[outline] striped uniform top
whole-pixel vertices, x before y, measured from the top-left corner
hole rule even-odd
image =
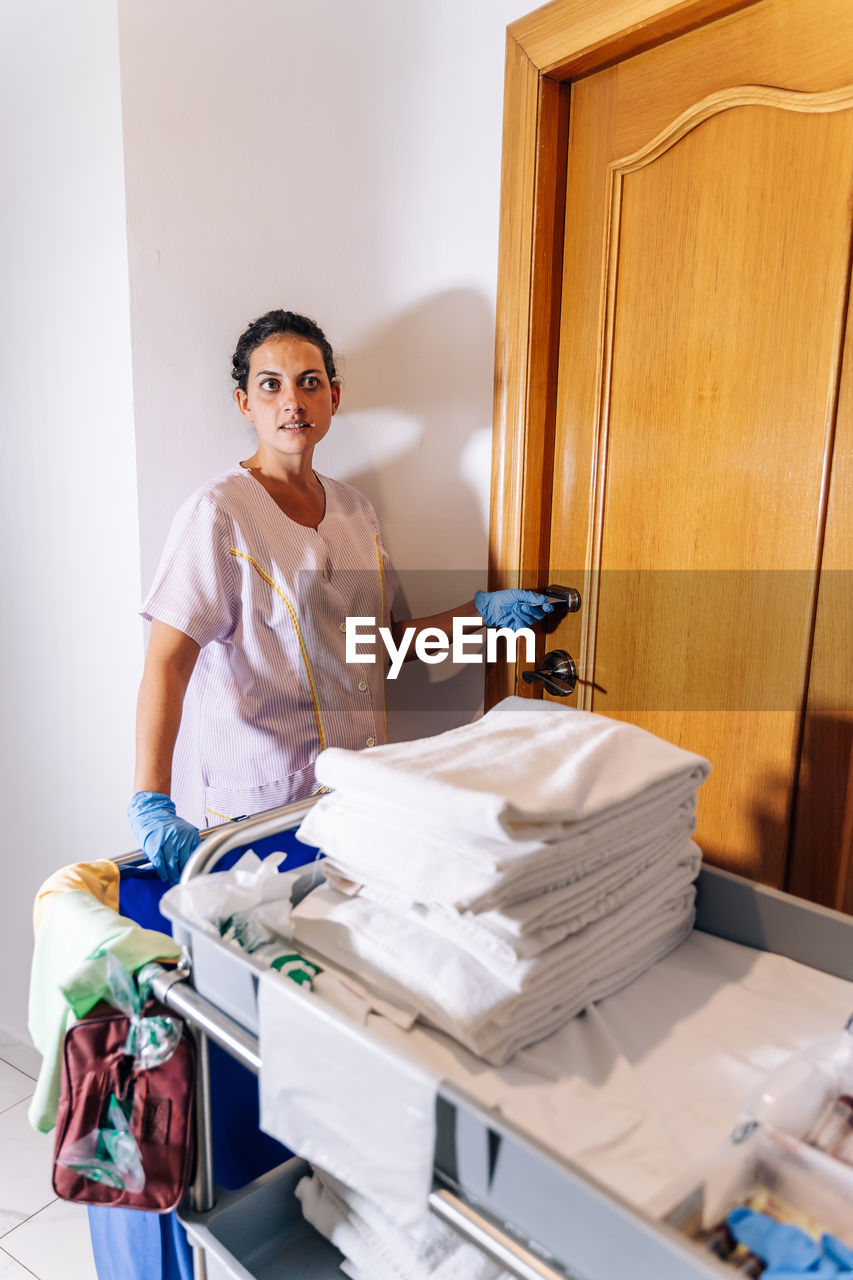
[[[319,476],[326,495],[325,515],[316,530],[291,521],[251,472],[239,465],[198,489],[178,511],[142,614],[180,629],[202,647],[188,688],[174,760],[172,794],[180,814],[201,827],[305,797],[315,789],[313,763],[321,748],[334,745],[358,750],[386,740],[383,646],[377,641],[375,663],[346,664],[344,627],[347,616],[365,616],[387,626],[398,581],[384,548],[375,511],[364,495],[345,483]]]

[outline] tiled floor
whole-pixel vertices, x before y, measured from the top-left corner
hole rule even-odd
[[[40,1060],[35,1050],[0,1032],[0,1280],[88,1280],[96,1280],[85,1209],[57,1199],[50,1184],[52,1135],[37,1134],[27,1122],[27,1110],[34,1087]]]

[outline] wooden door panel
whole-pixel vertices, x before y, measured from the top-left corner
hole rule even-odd
[[[641,149],[695,102],[717,92],[746,85],[768,86],[811,93],[843,88],[851,83],[851,51],[853,47],[853,6],[846,0],[766,0],[720,19],[616,65],[598,75],[614,80],[611,92],[618,106],[610,160]],[[583,90],[590,81],[584,80],[572,87]]]
[[[715,770],[701,797],[699,839],[712,861],[782,884],[823,529],[823,491],[831,446],[849,265],[851,172],[853,168],[853,91],[834,92],[850,61],[812,36],[821,23],[805,5],[787,3],[784,36],[775,28],[776,2],[749,9],[572,86],[551,563],[551,580],[571,581],[569,564],[584,574],[585,609],[551,637],[579,657],[585,707],[634,720],[711,758]],[[726,47],[734,64],[718,71],[708,49]],[[811,35],[800,42],[790,20],[795,9]],[[775,67],[780,80],[768,88],[749,87]],[[815,92],[789,92],[810,82]]]
[[[849,232],[847,205],[853,161],[853,109],[832,116],[799,114],[780,108],[740,107],[722,111],[687,134],[661,156],[622,177],[621,208],[614,210],[611,257],[613,338],[603,371],[609,402],[605,407],[608,454],[602,537],[612,567],[719,568],[812,568],[829,401],[834,382],[840,326],[845,307]],[[636,521],[637,509],[667,507],[665,520]]]

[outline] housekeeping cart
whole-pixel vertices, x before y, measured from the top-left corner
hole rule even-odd
[[[635,1280],[719,1280],[732,1272],[669,1225],[635,1208],[454,1081],[438,1083],[435,1117],[434,1179],[428,1208],[522,1280],[610,1280],[619,1274]],[[340,1254],[305,1222],[293,1189],[308,1167],[294,1156],[237,1191],[222,1192],[214,1185],[209,1047],[213,1043],[256,1075],[263,1069],[258,1044],[258,986],[264,969],[257,960],[174,914],[173,933],[184,949],[180,965],[155,977],[154,994],[191,1024],[197,1039],[197,1166],[189,1203],[179,1214],[194,1248],[195,1280],[236,1277],[240,1280],[330,1280],[339,1275]],[[850,983],[850,1005],[853,1009],[853,919],[718,870],[704,867],[698,881],[696,930],[790,959]],[[215,870],[234,849],[279,847],[315,802],[309,799],[211,830],[190,859],[181,878],[186,882]],[[292,984],[292,996],[316,1015],[318,1034],[338,1036],[343,1056],[354,1043],[370,1046],[372,1031]],[[131,866],[136,855],[126,855],[121,865]],[[317,853],[303,849],[303,862]]]

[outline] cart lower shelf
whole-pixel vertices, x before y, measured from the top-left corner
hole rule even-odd
[[[192,1244],[204,1248],[208,1280],[321,1280],[339,1280],[342,1254],[304,1220],[294,1188],[300,1179],[310,1173],[309,1165],[294,1157],[237,1192],[219,1192],[216,1206],[207,1213],[180,1212],[180,1216]]]

